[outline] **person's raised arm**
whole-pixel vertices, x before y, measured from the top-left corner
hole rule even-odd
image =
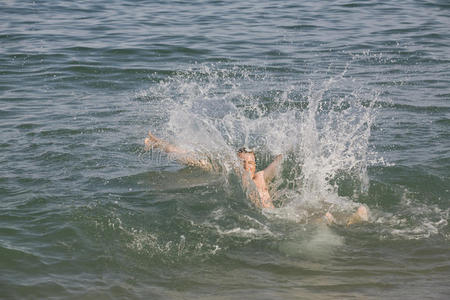
[[[283,158],[282,154],[278,154],[280,155],[277,155],[270,165],[264,169],[264,177],[265,181],[269,181],[273,179],[277,174]]]
[[[158,148],[169,154],[174,154],[174,156],[177,160],[186,165],[199,167],[206,170],[212,170],[212,165],[205,159],[196,159],[194,155],[186,150],[173,145],[168,142],[161,139],[155,136],[149,131],[148,135],[145,139],[144,144],[145,142],[145,150],[147,151],[152,149],[153,147]]]

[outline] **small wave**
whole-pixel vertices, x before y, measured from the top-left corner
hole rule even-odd
[[[421,106],[405,104],[401,104],[384,101],[377,101],[375,104],[376,107],[385,108],[391,108],[395,110],[396,111],[419,112],[430,113],[446,113],[450,112],[450,107],[446,106]]]
[[[395,214],[382,212],[380,210],[375,218],[374,224],[381,224],[381,233],[380,237],[383,239],[399,239],[414,240],[434,238],[439,238],[448,239],[448,234],[446,234],[446,229],[448,225],[448,221],[450,214],[450,209],[442,209],[435,205],[428,203],[422,203],[416,200],[413,193],[405,190],[401,200],[396,210]]]

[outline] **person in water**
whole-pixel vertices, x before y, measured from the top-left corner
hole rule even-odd
[[[237,150],[237,155],[241,162],[244,172],[241,172],[242,182],[245,188],[250,191],[249,196],[250,199],[257,207],[275,209],[268,187],[269,182],[277,175],[283,158],[282,154],[277,155],[273,161],[263,170],[256,172],[255,152],[244,147]],[[191,166],[199,167],[206,170],[211,171],[213,168],[212,164],[206,159],[198,159],[193,155],[187,151],[169,143],[155,136],[149,131],[148,135],[145,139],[145,149],[149,150],[153,148],[158,148],[169,154],[173,154],[177,160],[184,164]],[[347,225],[368,221],[368,212],[365,206],[361,205],[355,213],[347,219]],[[327,223],[332,223],[336,222],[332,214],[328,211],[325,216]]]

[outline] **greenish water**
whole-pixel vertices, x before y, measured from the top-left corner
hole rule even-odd
[[[245,1],[116,1],[78,2],[62,1],[6,2],[0,5],[0,269],[0,298],[5,299],[377,299],[447,299],[449,295],[450,256],[449,233],[450,165],[450,64],[449,3],[440,0],[406,1],[385,1]],[[235,172],[235,150],[244,145],[256,149],[259,168],[266,167],[277,154],[285,154],[282,169],[271,190],[277,209],[261,211],[250,204]],[[211,173],[181,165],[157,150],[144,152],[143,139],[149,130],[179,146],[210,157],[219,171]],[[340,225],[329,226],[311,221],[329,209],[337,216],[350,213],[362,203],[371,210],[370,222],[348,227]]]

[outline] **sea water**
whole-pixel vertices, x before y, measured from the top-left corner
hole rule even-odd
[[[289,299],[379,298],[442,299],[449,298],[450,253],[449,240],[450,156],[450,65],[449,4],[445,1],[366,1],[100,1],[92,2],[50,1],[7,1],[0,5],[0,127],[0,299]],[[276,209],[259,209],[250,202],[240,180],[236,150],[244,146],[255,149],[258,170],[265,168],[280,153],[284,157],[279,173],[269,187]],[[155,135],[214,163],[214,172],[184,166],[158,149],[145,152],[143,140],[150,129]],[[370,210],[369,222],[346,227],[344,220],[362,204]],[[337,217],[339,224],[327,225],[322,216],[328,211]]]

